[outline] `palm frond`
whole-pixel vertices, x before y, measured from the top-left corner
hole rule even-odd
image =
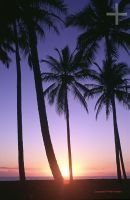
[[[86,86],[79,82],[75,80],[74,82],[75,84],[79,89],[81,91],[84,93],[89,91],[89,90]]]
[[[89,91],[83,95],[86,97],[87,97],[87,96],[92,98],[92,97],[100,94],[103,93],[103,87],[101,86],[93,85],[93,88],[89,89]]]
[[[33,66],[32,60],[32,57],[30,53],[29,52],[28,59],[28,64],[30,68],[31,70]]]
[[[59,89],[59,85],[57,86],[53,89],[52,87],[52,89],[50,88],[51,89],[48,94],[48,100],[50,105],[54,104],[55,101],[56,103],[56,97],[58,94]]]
[[[66,15],[67,10],[67,6],[65,5],[63,1],[59,0],[44,0],[44,3],[43,0],[41,0],[41,7],[42,5],[44,9],[46,3],[47,7],[47,8],[51,10],[51,9],[56,11],[60,14],[61,13],[65,13]],[[36,2],[37,4],[37,0],[35,0]]]
[[[98,69],[100,72],[100,73],[104,73],[103,72],[101,68],[98,63],[93,62],[95,63],[94,64]]]
[[[66,103],[65,98],[66,100],[65,95],[66,97],[66,91],[67,93],[65,86],[64,88],[64,84],[61,84],[59,87],[58,93],[56,97],[56,106],[58,114],[62,114],[62,113],[66,114]]]
[[[56,85],[54,82],[53,84],[52,84],[43,91],[43,95],[46,96],[50,94],[53,89],[54,91],[54,89]]]
[[[119,7],[120,11],[122,11],[126,10],[127,7],[128,9],[128,5],[130,9],[130,1],[128,0],[121,0],[119,3]]]
[[[118,32],[114,31],[112,34],[112,42],[117,45],[119,46],[119,45],[123,47],[125,50],[130,48],[130,34],[129,34],[125,32],[119,31],[121,32],[117,31]],[[129,50],[128,51],[129,53]]]
[[[120,22],[118,26],[119,29],[121,30],[125,30],[126,31],[130,30],[130,18],[128,18],[120,20]]]
[[[63,61],[62,55],[61,54],[59,50],[60,49],[55,48],[55,51],[58,53],[60,60],[59,62],[62,63]]]
[[[89,20],[87,20],[86,15],[86,13],[89,13],[88,6],[86,6],[83,10],[75,14],[68,16],[66,20],[66,25],[67,27],[71,25],[72,26],[78,26],[82,29],[84,29],[85,28],[87,23],[86,24],[86,19],[88,23]]]
[[[87,103],[85,100],[84,96],[83,96],[78,88],[74,85],[73,86],[73,92],[76,99],[77,97],[77,101],[78,99],[81,104],[81,106],[82,104],[87,112],[88,112],[88,108]]]
[[[43,59],[41,59],[41,62],[43,62],[47,63],[49,67],[51,70],[52,71],[56,73],[59,73],[60,71],[60,66],[59,68],[60,64],[59,61],[54,58],[51,56],[47,56],[47,60]]]
[[[0,62],[1,60],[3,64],[5,64],[8,69],[9,66],[10,61],[11,63],[11,59],[8,55],[7,52],[5,52],[1,47],[0,49]]]
[[[119,102],[123,104],[123,106],[129,107],[129,103],[128,94],[130,94],[125,91],[119,90],[115,90],[115,94],[116,98]]]
[[[109,98],[106,98],[105,100],[105,104],[104,102],[106,109],[106,117],[108,120],[109,115],[111,111],[111,102]]]
[[[44,73],[43,74],[42,72],[41,77],[44,82],[48,82],[57,81],[58,77],[58,75],[54,73],[48,72]]]
[[[98,99],[95,105],[95,108],[94,108],[96,111],[96,119],[97,119],[100,112],[104,104],[104,95],[102,94]]]

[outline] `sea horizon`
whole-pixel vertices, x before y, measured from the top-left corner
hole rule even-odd
[[[79,179],[77,180],[84,179],[82,180],[87,179],[117,179],[117,176],[75,176],[74,179],[75,180]],[[28,176],[27,175],[26,180],[54,180],[53,177],[47,176]],[[19,179],[19,177],[17,176],[9,176],[11,177],[7,176],[1,176],[0,179],[0,181],[18,181]],[[130,178],[130,176],[127,177]],[[67,181],[67,178],[66,179]]]

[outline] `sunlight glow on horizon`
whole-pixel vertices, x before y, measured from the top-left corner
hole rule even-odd
[[[108,168],[100,169],[100,170],[97,168],[89,168],[85,170],[87,170],[85,174],[85,171],[82,169],[80,172],[78,165],[73,165],[73,177],[74,179],[79,178],[83,178],[83,179],[88,177],[107,177],[112,176],[116,177],[116,168],[111,167],[111,169],[110,167],[108,172]],[[42,178],[42,177],[46,179],[50,178],[53,179],[53,177],[51,171],[47,169],[45,170],[42,169],[44,168],[27,168],[26,166],[26,177],[34,177],[38,178],[38,177]],[[8,168],[1,167],[0,170],[0,177],[18,177],[18,169],[14,167],[15,168],[7,167]],[[60,166],[60,169],[63,177],[65,181],[68,180],[69,180],[69,166],[68,168],[67,163],[65,163],[65,165]],[[130,171],[127,171],[127,175],[130,176]]]

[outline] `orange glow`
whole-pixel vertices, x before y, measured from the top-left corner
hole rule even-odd
[[[69,179],[69,165],[68,167],[67,163],[63,162],[65,163],[62,163],[62,165],[60,167],[61,172],[63,177],[64,177],[65,181],[67,179]],[[78,165],[77,165],[73,163],[73,177],[80,176],[81,175],[79,171]]]
[[[69,177],[69,170],[67,166],[66,165],[62,165],[61,170],[62,176],[66,179],[70,178]]]

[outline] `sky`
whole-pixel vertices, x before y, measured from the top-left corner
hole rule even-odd
[[[71,138],[72,152],[73,170],[74,176],[89,176],[93,177],[98,176],[100,177],[105,176],[116,176],[115,153],[112,114],[107,121],[106,119],[104,108],[96,121],[95,117],[94,106],[96,99],[90,100],[88,102],[89,114],[87,114],[83,107],[75,100],[70,96],[69,100],[70,118]],[[17,147],[17,127],[16,104],[16,68],[15,61],[13,58],[9,69],[6,69],[5,66],[0,63],[1,67],[0,72],[0,128],[0,177],[7,177],[18,176],[18,163],[17,156],[18,152]],[[36,101],[35,89],[32,71],[28,68],[25,57],[22,63],[22,94],[23,126],[23,131],[24,151],[26,174],[27,177],[32,176],[42,176],[47,177],[52,175],[48,164],[41,134]],[[55,106],[49,106],[46,99],[47,113],[51,137],[56,157],[62,173],[64,177],[68,176],[68,163],[66,124],[64,116],[60,115],[60,116],[56,113]],[[63,49],[66,45],[69,45],[70,49],[74,51],[77,36],[80,33],[78,29],[74,28],[62,28],[59,36],[52,32],[47,32],[46,37],[43,41],[40,41],[39,50],[39,58],[42,59],[49,55],[56,56],[54,49],[55,48]],[[117,103],[117,109],[119,130],[126,171],[129,176],[130,174],[130,150],[129,146],[130,136],[130,112]],[[69,8],[69,13],[73,13],[86,6],[87,0],[65,0],[65,2]],[[129,62],[130,59],[127,54],[122,51],[121,52],[120,60]],[[100,51],[98,54],[99,63],[103,56],[103,48],[102,45]],[[41,71],[44,71],[46,68],[45,64],[41,64]]]

